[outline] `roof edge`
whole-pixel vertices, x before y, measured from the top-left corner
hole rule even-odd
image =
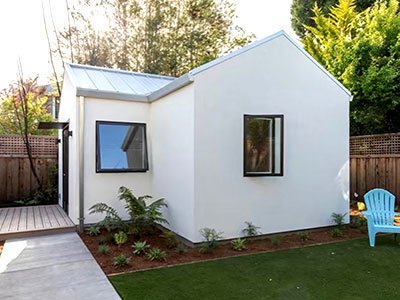
[[[71,71],[71,67],[88,69],[99,70],[107,72],[114,72],[133,75],[132,74],[139,76],[151,77],[164,79],[169,80],[174,80],[177,78],[176,77],[154,74],[138,72],[123,70],[115,68],[109,68],[96,66],[79,64],[73,63],[67,63],[66,61],[65,65],[68,65]]]
[[[148,96],[146,95],[137,95],[122,93],[110,92],[104,91],[100,91],[96,89],[78,88],[76,90],[76,96],[80,96],[87,97],[103,99],[116,100],[130,101],[145,102],[149,102]]]
[[[189,84],[193,82],[193,78],[190,73],[187,73],[169,83],[160,89],[155,91],[148,95],[148,99],[150,103],[157,100]]]
[[[291,37],[284,31],[281,31],[281,35],[282,35],[287,38],[289,42],[290,42],[303,54],[313,63],[322,71],[340,88],[350,97],[349,100],[351,102],[353,97],[350,91],[340,82],[327,70],[302,47]]]
[[[224,62],[230,59],[250,50],[260,45],[270,41],[276,38],[286,34],[283,30],[282,30],[259,40],[253,42],[243,47],[233,51],[225,55],[215,59],[211,61],[193,69],[189,72],[192,75],[196,75],[214,66]]]

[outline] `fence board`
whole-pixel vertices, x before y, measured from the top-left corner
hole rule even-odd
[[[350,161],[350,192],[353,199],[354,192],[362,196],[369,190],[377,187],[386,189],[395,195],[398,203],[400,203],[400,154],[396,155],[373,155],[363,156],[361,155],[351,156]]]
[[[0,203],[9,203],[18,200],[24,199],[30,196],[38,187],[36,180],[32,174],[30,167],[29,159],[26,157],[0,157]],[[32,158],[37,172],[42,181],[44,186],[46,186],[48,179],[48,175],[53,167],[54,164],[57,164],[57,158],[45,158],[41,157],[39,158]]]

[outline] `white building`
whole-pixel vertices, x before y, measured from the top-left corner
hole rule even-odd
[[[240,236],[247,220],[258,226],[263,234],[321,227],[331,225],[330,214],[348,212],[348,205],[349,111],[350,93],[294,41],[282,31],[199,67],[177,79],[168,77],[71,64],[66,66],[59,119],[67,124],[64,141],[64,150],[68,150],[69,160],[60,158],[60,170],[64,166],[64,179],[60,176],[61,204],[67,209],[72,221],[88,224],[97,222],[104,217],[98,214],[88,215],[88,209],[95,203],[104,202],[114,207],[125,217],[123,205],[117,198],[118,187],[123,186],[131,188],[136,195],[150,194],[156,198],[164,197],[168,206],[165,212],[171,230],[193,242],[201,242],[200,228],[209,227],[223,232],[224,239]]]

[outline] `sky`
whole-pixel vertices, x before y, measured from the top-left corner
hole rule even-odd
[[[39,75],[39,82],[43,84],[47,82],[52,72],[51,65],[49,61],[49,53],[42,14],[41,0],[0,0],[0,35],[2,39],[0,46],[0,90],[7,87],[11,82],[17,78],[17,64],[20,59],[23,69],[24,77],[33,77]],[[290,24],[290,7],[293,0],[230,0],[237,5],[237,18],[236,23],[242,27],[246,32],[255,34],[257,38],[262,38],[280,30],[284,30],[293,37],[296,38],[295,34],[292,30]],[[45,8],[45,12],[48,13],[51,6],[53,14],[55,25],[61,28],[66,24],[66,12],[65,1],[57,0],[43,0]],[[52,30],[51,24],[48,24],[49,30]]]

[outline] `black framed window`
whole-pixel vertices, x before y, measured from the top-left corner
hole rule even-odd
[[[283,135],[284,119],[283,115],[244,115],[244,176],[283,176]]]
[[[146,134],[146,124],[140,123],[114,122],[104,121],[96,121],[96,172],[144,172],[148,170],[148,160]]]

